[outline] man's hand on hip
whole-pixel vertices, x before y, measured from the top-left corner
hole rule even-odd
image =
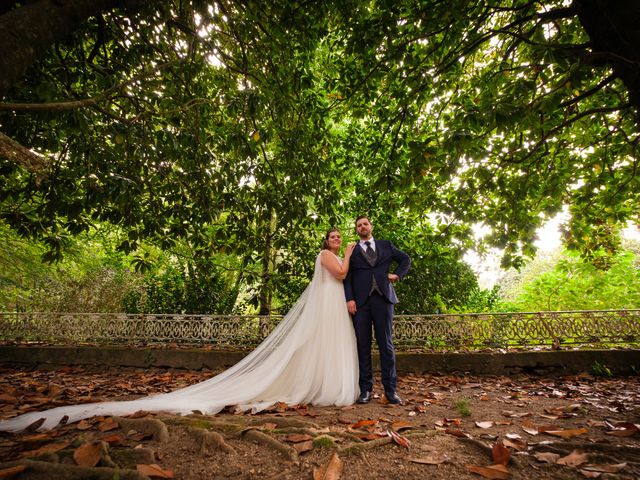
[[[396,274],[392,273],[388,273],[388,279],[391,283],[395,283],[399,280],[399,276]]]

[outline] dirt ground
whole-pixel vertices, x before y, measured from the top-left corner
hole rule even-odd
[[[255,415],[225,412],[212,417],[140,413],[128,418],[97,418],[62,426],[51,432],[26,431],[16,434],[0,433],[0,478],[28,479],[73,478],[127,479],[162,478],[193,479],[253,478],[280,479],[416,479],[510,478],[515,479],[640,478],[640,376],[609,378],[584,374],[565,377],[519,376],[515,377],[443,376],[424,374],[399,377],[399,392],[406,402],[404,406],[388,406],[382,397],[367,405],[356,405],[343,408],[275,405],[270,411]],[[217,372],[170,371],[158,369],[96,369],[67,367],[53,370],[0,369],[0,418],[8,418],[20,413],[63,405],[114,399],[130,399],[149,394],[170,391],[208,378]]]

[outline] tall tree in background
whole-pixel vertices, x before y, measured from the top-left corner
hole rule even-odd
[[[461,251],[471,243],[471,224],[481,221],[493,229],[486,242],[505,248],[505,264],[519,264],[522,254],[531,255],[536,226],[568,204],[572,214],[566,240],[587,252],[616,247],[611,234],[619,222],[638,219],[638,73],[637,30],[640,8],[632,1],[509,1],[492,3],[467,1],[319,2],[314,3],[250,1],[124,3],[40,0],[26,4],[8,2],[0,14],[0,38],[29,40],[0,42],[0,59],[11,59],[0,82],[0,216],[20,233],[47,241],[50,260],[60,257],[66,238],[107,220],[127,232],[120,249],[133,252],[143,237],[167,249],[180,237],[202,255],[236,251],[259,284],[260,310],[268,311],[278,275],[304,275],[321,226],[349,224],[354,213],[378,215],[382,224],[397,212],[421,234],[433,240],[434,253],[451,244]]]

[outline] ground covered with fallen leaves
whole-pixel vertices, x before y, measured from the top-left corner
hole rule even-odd
[[[562,377],[515,376],[503,377],[425,374],[400,376],[399,391],[406,403],[402,406],[387,405],[379,396],[370,404],[342,408],[278,405],[258,415],[240,414],[228,411],[209,418],[198,413],[184,417],[143,412],[127,418],[100,417],[60,426],[53,431],[39,432],[37,424],[18,434],[0,433],[0,479],[144,479],[151,478],[204,479],[240,478],[317,479],[404,479],[408,478],[455,479],[477,478],[508,479],[640,478],[640,376],[607,378],[585,374]],[[170,371],[158,369],[104,369],[69,367],[52,370],[32,370],[0,368],[0,418],[8,418],[20,413],[63,405],[115,399],[125,399],[174,390],[209,378],[217,372]]]

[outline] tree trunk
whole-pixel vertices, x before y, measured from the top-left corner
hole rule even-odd
[[[271,252],[272,248],[271,243],[271,236],[269,233],[266,238],[263,252],[262,265],[261,282],[259,294],[259,315],[270,315],[272,300],[272,293],[271,276],[272,272],[271,263]]]
[[[276,216],[275,211],[269,207],[268,219],[265,222],[265,239],[262,262],[262,268],[261,283],[259,297],[259,315],[271,315],[273,296],[273,281],[272,276],[274,268],[275,257],[275,253],[273,248],[272,239],[275,230]]]
[[[623,81],[629,93],[629,100],[637,109],[636,115],[640,115],[640,83],[640,2],[636,0],[575,0],[579,18],[581,23],[591,40],[593,52],[596,62],[611,66],[616,75]]]
[[[64,39],[90,17],[102,12],[107,11],[119,6],[130,8],[142,5],[143,1],[109,0],[39,0],[10,10],[0,16],[0,96],[5,94],[11,86],[24,76],[28,68],[32,65],[57,41]]]

